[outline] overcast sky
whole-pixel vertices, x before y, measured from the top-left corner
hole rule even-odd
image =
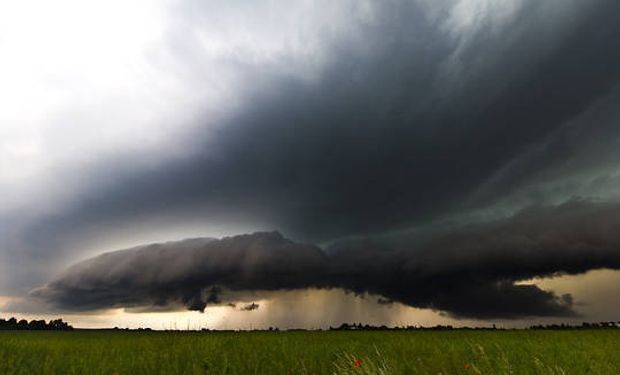
[[[3,314],[77,314],[85,326],[138,320],[155,311],[167,322],[173,311],[215,309],[223,326],[247,327],[248,318],[260,324],[311,325],[356,318],[372,322],[491,321],[533,322],[539,319],[606,319],[620,312],[620,305],[605,298],[618,282],[620,269],[620,28],[618,0],[481,0],[205,1],[189,0],[127,1],[26,0],[0,3],[0,304]],[[242,307],[257,300],[262,307],[248,312]],[[313,314],[293,306],[314,305]],[[133,250],[100,256],[106,252],[128,248]]]

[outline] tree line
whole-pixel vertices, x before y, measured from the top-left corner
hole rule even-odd
[[[388,327],[384,325],[378,326],[372,326],[367,324],[355,323],[352,324],[344,323],[336,327],[329,327],[329,331],[368,330],[504,330],[504,328],[497,328],[494,323],[491,327],[454,327],[450,325],[438,325],[430,327],[416,326]],[[65,331],[74,329],[71,325],[61,319],[50,320],[49,322],[42,320],[34,320],[28,321],[24,319],[19,320],[13,317],[7,320],[0,318],[0,330],[48,330]],[[620,329],[620,322],[611,322],[598,322],[594,323],[584,322],[580,325],[560,324],[533,325],[527,328],[535,330],[548,329],[552,330],[565,329]],[[152,331],[150,328],[127,329],[124,330]],[[268,331],[279,331],[278,327],[269,327]],[[308,331],[305,329],[289,329],[286,331]],[[211,329],[204,328],[200,331],[211,331]],[[120,330],[117,326],[113,330]]]
[[[18,320],[12,316],[9,320],[0,319],[0,330],[52,330],[61,331],[72,330],[73,328],[71,325],[61,319],[50,320],[48,323],[44,320],[34,320],[28,321],[24,319]]]
[[[421,326],[416,326],[388,327],[384,325],[378,326],[372,326],[367,324],[363,325],[361,323],[351,324],[344,323],[337,327],[329,327],[329,331],[356,330],[506,330],[506,328],[497,327],[494,323],[491,327],[454,327],[451,325],[439,325],[427,327]],[[535,330],[547,329],[551,330],[574,329],[620,329],[620,322],[609,321],[607,322],[584,322],[580,324],[574,325],[564,323],[560,324],[542,324],[530,326],[526,329]]]

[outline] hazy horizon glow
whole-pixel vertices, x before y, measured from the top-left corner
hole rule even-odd
[[[481,327],[493,325],[505,328],[523,328],[538,324],[579,324],[584,321],[615,321],[617,317],[616,307],[612,304],[616,291],[614,286],[620,281],[620,271],[600,270],[577,276],[565,276],[525,281],[559,293],[572,292],[578,303],[577,311],[583,315],[570,318],[547,318],[512,320],[493,320],[455,319],[427,309],[412,308],[398,303],[390,305],[380,305],[376,303],[378,296],[358,296],[338,290],[312,290],[275,293],[266,298],[253,300],[260,307],[252,311],[240,310],[246,303],[240,303],[235,306],[211,306],[204,313],[193,311],[178,311],[137,313],[121,309],[83,314],[65,312],[60,315],[77,328],[111,328],[116,327],[133,329],[149,327],[156,330],[198,330],[202,329],[235,330],[267,329],[274,326],[283,329],[325,329],[338,326],[343,323],[361,323],[379,326],[419,326],[452,325],[456,327]],[[39,312],[10,313],[18,319],[56,319],[60,314],[47,314]],[[0,298],[0,306],[7,306],[11,298]],[[592,290],[598,291],[593,297]]]

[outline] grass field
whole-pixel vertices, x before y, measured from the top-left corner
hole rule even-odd
[[[338,331],[330,332],[143,332],[101,331],[43,332],[0,332],[0,374],[266,374],[547,374],[620,374],[620,330],[576,330],[572,331]]]

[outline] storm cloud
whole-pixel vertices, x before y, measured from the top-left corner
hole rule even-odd
[[[172,303],[181,303],[191,310],[203,310],[210,303],[217,304],[247,298],[262,291],[286,290],[310,288],[340,288],[360,294],[370,293],[411,306],[435,309],[456,317],[508,319],[541,316],[573,316],[573,301],[570,295],[558,296],[535,286],[517,283],[531,278],[563,274],[577,274],[600,268],[620,269],[620,205],[575,200],[556,207],[530,207],[505,220],[476,225],[436,235],[420,244],[401,248],[387,248],[370,239],[348,242],[323,251],[316,246],[298,244],[286,239],[276,232],[235,236],[222,239],[195,239],[151,245],[103,254],[70,267],[62,276],[30,294],[63,309],[102,309],[116,307],[163,306]]]
[[[198,127],[190,136],[206,141],[194,145],[199,151],[182,161],[124,176],[110,190],[96,191],[96,198],[82,202],[68,216],[52,218],[55,231],[80,219],[95,223],[108,217],[121,219],[147,212],[156,214],[178,209],[188,213],[196,206],[214,216],[236,220],[242,215],[271,225],[306,241],[327,240],[347,235],[374,233],[427,221],[448,214],[479,207],[488,201],[468,201],[468,197],[514,159],[541,142],[552,142],[574,129],[567,123],[599,99],[607,96],[618,83],[619,55],[607,53],[620,32],[614,17],[620,7],[613,1],[598,1],[596,6],[576,6],[556,28],[548,30],[548,19],[539,19],[539,12],[552,11],[539,2],[525,1],[518,9],[513,23],[482,40],[470,40],[463,52],[460,39],[452,39],[426,14],[423,3],[398,1],[375,7],[374,22],[360,26],[361,37],[334,51],[333,61],[314,83],[250,67],[251,76],[273,75],[273,79],[258,85],[241,99],[246,105],[205,136]],[[543,158],[505,178],[483,197],[491,202],[528,180],[530,174],[566,157],[565,152],[548,147]],[[471,62],[456,82],[446,81],[446,71]],[[522,49],[538,40],[553,44],[553,48],[534,47],[524,56]],[[476,60],[478,54],[495,57],[488,62]],[[46,231],[51,222],[42,222],[34,229]],[[588,133],[607,124],[588,124]],[[485,24],[471,37],[486,33]],[[457,52],[460,63],[453,61]],[[574,14],[580,9],[585,15]]]
[[[79,86],[62,109],[34,116],[46,123],[30,132],[43,137],[24,143],[0,140],[0,193],[5,201],[0,208],[0,294],[17,295],[49,282],[31,294],[62,308],[81,310],[179,305],[202,311],[207,305],[254,301],[253,292],[311,288],[338,288],[416,307],[431,308],[454,316],[479,318],[572,315],[574,300],[519,282],[533,277],[617,267],[617,211],[620,198],[620,127],[620,54],[615,52],[620,36],[620,3],[615,0],[512,0],[500,3],[486,0],[424,0],[350,1],[218,3],[187,0],[164,6],[152,40],[142,46],[137,61],[127,60],[140,69],[108,72],[114,89],[94,95],[99,86]],[[216,239],[203,238],[163,243],[168,240],[202,236],[220,237],[276,229],[286,234],[260,233]],[[156,244],[95,256],[103,251],[144,243]],[[70,263],[86,258],[55,278]],[[41,108],[37,103],[9,108]]]

